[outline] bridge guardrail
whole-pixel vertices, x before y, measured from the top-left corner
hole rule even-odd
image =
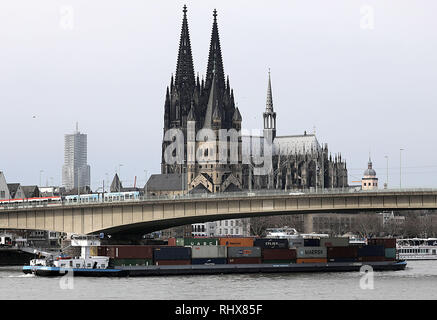
[[[83,205],[98,205],[104,203],[122,203],[141,202],[167,200],[190,200],[234,198],[249,197],[247,198],[266,196],[294,196],[317,195],[325,195],[362,194],[377,193],[381,194],[386,193],[437,192],[436,188],[414,188],[363,190],[356,188],[349,188],[322,189],[280,190],[250,190],[228,193],[216,193],[194,194],[172,195],[144,195],[134,199],[123,199],[107,201],[88,201],[68,202],[64,200],[52,203],[9,203],[7,202],[0,204],[0,210],[29,209],[36,208],[57,207],[61,206],[72,207]]]

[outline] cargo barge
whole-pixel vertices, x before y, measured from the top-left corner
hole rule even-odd
[[[395,261],[393,262],[365,262],[367,263],[347,262],[311,263],[301,264],[294,263],[290,264],[230,264],[208,265],[190,265],[138,266],[122,267],[118,269],[83,269],[79,268],[67,269],[57,267],[37,266],[36,267],[28,266],[23,267],[23,273],[32,273],[38,276],[62,276],[72,271],[74,276],[103,277],[133,277],[156,276],[183,275],[200,275],[233,274],[266,273],[327,272],[348,272],[359,271],[364,266],[371,266],[374,271],[391,271],[404,270],[406,266],[406,261]]]
[[[229,238],[217,240],[208,240],[202,239],[185,241],[178,246],[155,246],[151,245],[141,246],[129,246],[123,245],[101,246],[98,240],[89,240],[85,236],[71,240],[73,245],[81,246],[81,257],[71,257],[59,256],[54,261],[40,260],[32,260],[30,266],[23,267],[23,273],[32,273],[38,276],[61,276],[72,272],[75,276],[106,277],[135,277],[152,276],[260,273],[332,272],[342,272],[359,271],[364,266],[370,266],[375,271],[393,271],[406,269],[406,262],[396,259],[396,247],[392,248],[397,241],[393,239],[373,239],[369,245],[361,246],[350,245],[347,238],[331,238],[319,240],[305,241],[306,246],[291,248],[287,239],[246,239]],[[96,248],[95,256],[90,254],[92,245]]]

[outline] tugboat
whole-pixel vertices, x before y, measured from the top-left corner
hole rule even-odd
[[[73,235],[71,238],[71,246],[81,247],[81,257],[73,257],[60,253],[57,257],[49,256],[43,259],[34,259],[30,261],[30,265],[22,267],[25,274],[33,274],[41,276],[55,276],[64,275],[70,272],[78,276],[127,276],[126,270],[116,269],[109,268],[109,257],[103,256],[90,256],[90,247],[95,246],[100,246],[100,240],[95,236],[87,236]]]

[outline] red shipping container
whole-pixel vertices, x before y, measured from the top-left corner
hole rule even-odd
[[[162,246],[144,245],[115,245],[111,246],[105,246],[99,247],[98,251],[99,255],[106,256],[111,258],[124,259],[153,259],[153,252],[154,248],[160,247]]]
[[[358,247],[354,246],[349,246],[351,247],[328,247],[327,250],[327,257],[328,259],[337,258],[354,258],[358,257]]]
[[[262,262],[261,258],[229,258],[228,260],[228,264],[261,264]]]
[[[396,248],[396,239],[394,238],[371,238],[373,239],[368,239],[368,245],[381,245],[385,247],[383,248]]]
[[[156,262],[155,260],[155,265],[189,265],[191,264],[191,260],[157,260]]]
[[[172,237],[174,238],[169,238],[168,241],[168,246],[176,246],[176,238]]]
[[[263,248],[262,253],[263,260],[289,260],[296,259],[296,250],[294,249],[264,249]]]

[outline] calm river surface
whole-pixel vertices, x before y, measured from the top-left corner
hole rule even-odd
[[[61,278],[45,278],[22,274],[21,267],[0,267],[0,299],[154,299],[160,299],[171,300],[175,299],[192,300],[241,299],[245,300],[258,299],[292,300],[297,299],[437,299],[437,261],[410,261],[405,271],[374,272],[373,289],[362,290],[359,283],[362,276],[359,272],[335,273],[316,273],[257,275],[224,275],[192,276],[153,277],[135,278],[84,278],[78,277],[73,279],[73,289],[67,289],[71,283],[62,282]]]

